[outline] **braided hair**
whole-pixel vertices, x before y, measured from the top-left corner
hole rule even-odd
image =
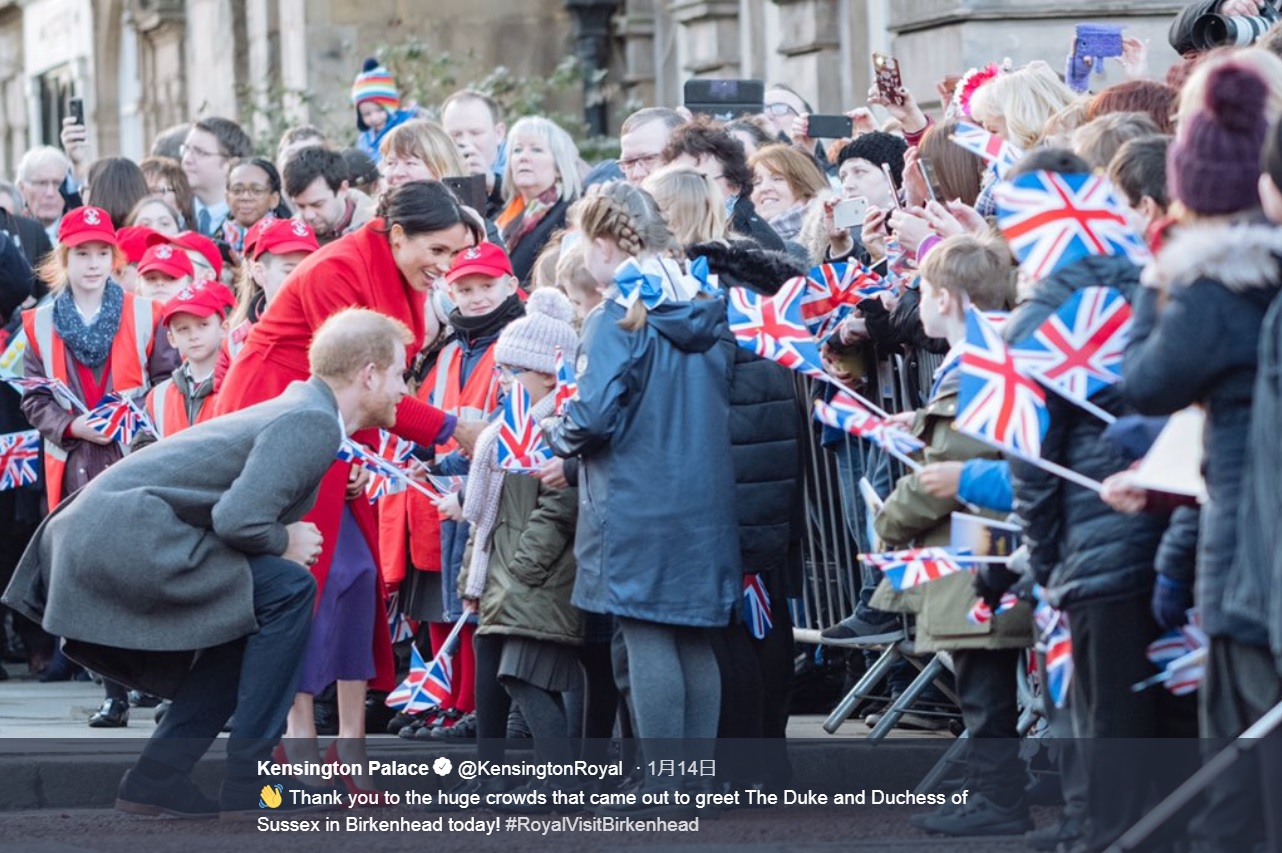
[[[615,243],[622,252],[634,257],[652,254],[680,259],[684,257],[680,245],[670,230],[654,199],[643,190],[621,180],[596,186],[581,200],[578,209],[580,230],[587,239],[607,239]],[[635,331],[643,327],[646,321],[647,311],[639,299],[633,305],[620,325],[624,328]]]

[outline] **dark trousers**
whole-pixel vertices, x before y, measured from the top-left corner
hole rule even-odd
[[[274,556],[250,557],[254,611],[260,629],[252,635],[202,651],[173,698],[171,706],[144,749],[143,757],[167,766],[186,776],[212,743],[234,710],[235,720],[227,747],[227,776],[236,777],[254,776],[259,761],[268,759],[285,726],[285,720],[296,694],[316,596],[316,585],[311,573],[297,563]]]
[[[1018,723],[1019,713],[1016,686],[1016,670],[1020,657],[1020,649],[967,649],[952,652],[956,685],[964,722],[971,738],[967,753],[967,780],[970,787],[998,805],[1008,806],[1022,799],[1027,774],[1019,753]]]
[[[475,699],[478,758],[484,761],[502,761],[505,751],[508,716],[512,706],[512,699],[500,683],[498,677],[504,642],[502,635],[490,634],[474,634],[473,639],[475,666]]]
[[[1201,696],[1201,727],[1209,755],[1219,751],[1282,700],[1282,685],[1279,681],[1270,650],[1242,644],[1220,637],[1212,637]],[[1205,808],[1192,822],[1190,832],[1216,850],[1246,850],[1263,837],[1265,804],[1271,817],[1275,817],[1278,801],[1261,798],[1262,791],[1276,794],[1278,769],[1274,759],[1277,749],[1277,734],[1272,738],[1263,739],[1256,750],[1247,752],[1208,788]]]
[[[1162,633],[1152,616],[1148,591],[1122,598],[1076,603],[1069,610],[1074,665],[1072,707],[1075,729],[1082,746],[1083,760],[1091,782],[1088,803],[1091,831],[1088,841],[1091,850],[1102,850],[1130,827],[1156,802],[1196,770],[1196,755],[1188,749],[1192,742],[1146,740],[1157,738],[1191,738],[1195,733],[1196,703],[1192,696],[1176,697],[1160,687],[1134,693],[1131,686],[1150,677],[1156,670],[1145,654],[1148,645]]]

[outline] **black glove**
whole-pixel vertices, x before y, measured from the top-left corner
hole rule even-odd
[[[1186,611],[1193,605],[1193,592],[1189,583],[1174,579],[1163,574],[1158,573],[1151,600],[1151,608],[1154,618],[1162,628],[1169,630],[1180,627],[1188,621]]]
[[[986,563],[978,566],[973,579],[973,587],[976,594],[996,613],[1002,597],[1022,576],[1018,573],[1010,570],[1006,565],[995,563]]]

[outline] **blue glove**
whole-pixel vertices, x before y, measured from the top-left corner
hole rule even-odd
[[[1172,630],[1187,623],[1187,610],[1192,606],[1193,600],[1191,584],[1158,573],[1151,600],[1151,610],[1156,621],[1164,630]]]

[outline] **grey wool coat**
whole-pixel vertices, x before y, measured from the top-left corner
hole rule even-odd
[[[314,503],[321,480],[333,461],[343,435],[334,394],[321,380],[294,383],[276,399],[187,429],[122,459],[58,507],[38,529],[1,600],[65,640],[68,656],[102,674],[156,695],[171,696],[190,666],[195,651],[238,639],[256,631],[250,556],[283,554],[288,545],[287,525],[301,519]]]

